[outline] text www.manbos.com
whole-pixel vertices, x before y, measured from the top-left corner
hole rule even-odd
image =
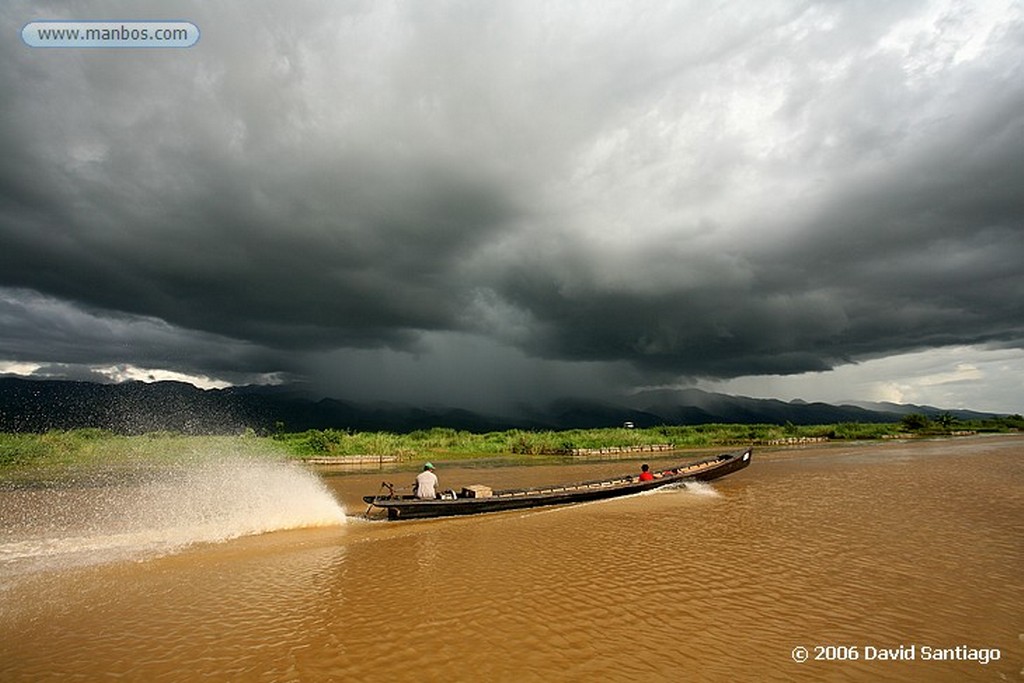
[[[64,47],[81,48],[104,47],[191,47],[199,40],[199,28],[190,22],[182,21],[113,21],[109,22],[87,21],[36,21],[28,24],[21,30],[24,43],[31,47]]]

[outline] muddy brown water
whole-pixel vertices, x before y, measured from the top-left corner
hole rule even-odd
[[[146,528],[118,528],[109,510],[140,516],[137,485],[131,495],[105,484],[68,489],[0,490],[0,680],[275,681],[857,681],[1024,681],[1024,437],[1008,436],[758,451],[749,469],[713,483],[585,505],[453,519],[406,522],[364,521],[360,496],[375,492],[382,478],[410,481],[415,472],[317,473],[311,489],[301,483],[246,513],[261,518],[284,508],[340,501],[349,517],[338,525],[321,511],[277,523],[277,527],[305,526],[225,540],[202,536],[169,549],[142,551]],[[633,470],[637,461],[532,467],[438,468],[443,488],[481,482],[495,487],[580,480]],[[71,532],[68,508],[107,510]],[[201,515],[190,530],[216,523]],[[86,561],[75,553],[93,543]],[[676,465],[679,456],[651,462]]]

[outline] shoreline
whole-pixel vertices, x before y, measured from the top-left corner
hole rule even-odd
[[[940,441],[954,443],[973,442],[996,438],[1011,440],[1022,439],[1021,431],[959,433],[951,434],[889,435],[871,439],[835,439],[824,437],[786,437],[778,439],[722,439],[713,443],[693,445],[655,444],[613,445],[531,453],[495,450],[487,451],[436,446],[415,451],[383,448],[381,453],[307,454],[293,452],[272,437],[156,435],[129,436],[63,433],[39,435],[0,435],[0,482],[23,481],[39,476],[51,477],[83,470],[167,464],[173,465],[230,455],[256,459],[279,459],[325,473],[362,472],[373,470],[401,471],[418,467],[426,460],[433,460],[451,467],[519,466],[585,464],[591,462],[657,460],[696,457],[717,451],[751,446],[760,454],[830,451],[841,448],[881,447]],[[622,437],[622,430],[608,430],[609,440]]]
[[[636,452],[602,456],[598,455],[586,457],[563,455],[525,456],[516,454],[500,455],[487,454],[480,457],[441,459],[435,458],[435,462],[442,463],[444,468],[450,470],[532,467],[572,467],[592,465],[599,466],[617,462],[630,463],[648,462],[673,464],[742,448],[749,444],[724,444],[713,446],[689,447],[654,453]],[[1004,434],[995,433],[966,436],[932,436],[901,439],[851,440],[768,446],[753,444],[756,461],[775,460],[785,457],[816,457],[858,451],[894,449],[919,446],[924,447],[939,442],[947,442],[957,447],[997,440],[1010,442],[1017,441],[1024,447],[1024,434]],[[422,464],[423,460],[407,460],[380,467],[332,467],[314,466],[310,468],[318,473],[327,476],[368,474],[375,471],[401,473],[417,471]]]

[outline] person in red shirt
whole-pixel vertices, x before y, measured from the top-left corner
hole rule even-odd
[[[653,480],[653,476],[649,469],[649,465],[645,463],[641,467],[641,473],[639,476],[639,481],[649,481]]]

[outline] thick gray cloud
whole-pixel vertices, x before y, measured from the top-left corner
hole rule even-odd
[[[174,327],[159,319],[96,311],[24,290],[0,290],[0,327],[4,332],[0,339],[0,358],[43,366],[34,374],[83,379],[97,376],[95,367],[107,368],[129,364],[144,368],[157,368],[185,375],[210,373],[222,380],[235,383],[297,379],[300,367],[285,354],[245,341]]]
[[[0,141],[0,287],[5,287],[0,360],[82,365],[124,362],[236,380],[271,373],[366,385],[365,353],[396,357],[383,380],[401,387],[417,358],[474,357],[499,386],[510,376],[494,367],[520,368],[536,357],[540,373],[579,387],[582,374],[616,383],[821,371],[847,362],[954,345],[1024,346],[1024,198],[1024,16],[1014,4],[948,2],[855,3],[783,2],[714,6],[704,3],[229,3],[180,5],[173,12],[202,28],[201,43],[188,50],[40,50],[10,40],[0,44]],[[14,2],[0,10],[0,24],[9,37],[37,18],[151,18],[167,14],[159,6],[98,2],[74,6]],[[564,363],[602,363],[600,372],[572,372]],[[460,352],[474,338],[477,354]]]

